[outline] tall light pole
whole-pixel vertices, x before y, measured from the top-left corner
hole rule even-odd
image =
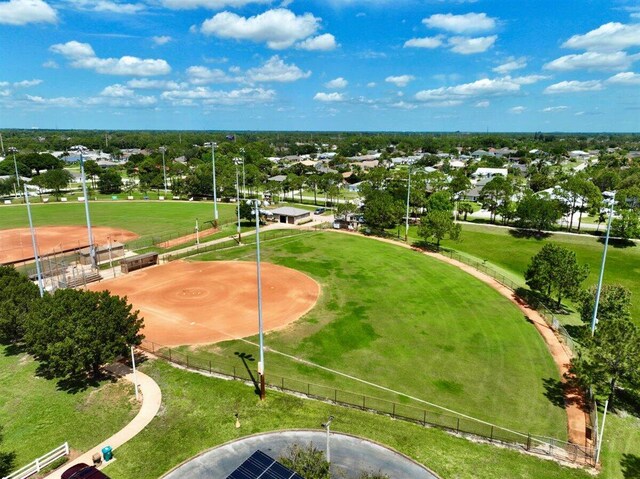
[[[90,215],[89,210],[87,190],[86,185],[86,179],[84,167],[83,151],[85,148],[80,146],[80,155],[81,177],[84,200],[86,218],[88,233],[89,249],[89,253],[91,261],[93,267],[97,269],[97,262],[91,226]]]
[[[32,219],[29,199],[26,184],[24,186],[24,192],[27,209],[33,248],[36,267],[37,277],[40,296],[42,298],[44,294],[44,291],[42,279],[42,275],[39,256],[35,236],[35,232]]]
[[[241,222],[240,213],[239,190],[239,180],[238,165],[242,162],[241,158],[235,157],[233,161],[235,165],[236,179],[236,192],[237,214],[237,226],[238,242],[241,243]]]
[[[327,462],[330,463],[331,462],[330,449],[330,427],[331,423],[334,418],[334,416],[330,415],[326,423],[321,424],[326,430],[326,444],[327,458]]]
[[[213,142],[211,143],[212,155],[212,165],[213,187],[213,192],[214,214],[214,224],[217,228],[218,222],[218,218],[219,218],[218,214],[217,203],[216,181],[215,160],[215,148],[217,145],[217,143]]]
[[[611,225],[614,209],[616,191],[612,192],[613,193],[605,192],[602,194],[609,196],[610,208],[605,240],[603,253],[600,270],[598,283],[596,293],[596,295],[591,324],[591,331],[592,337],[595,333],[596,325],[598,321],[597,316],[598,309],[604,272]]]
[[[20,188],[20,181],[17,164],[16,157],[17,148],[13,147],[11,147],[7,149],[12,152],[14,163],[15,174],[16,178],[17,186],[16,193]]]
[[[163,172],[164,190],[165,198],[167,194],[167,183],[166,172],[165,159],[165,155],[166,147],[163,146],[159,148],[162,153]]]
[[[240,147],[240,151],[242,155],[241,161],[242,159],[242,175],[243,195],[243,199],[246,199],[246,193],[245,172],[245,149]]]
[[[258,371],[260,383],[260,399],[265,400],[265,377],[264,373],[265,369],[264,354],[263,328],[262,307],[262,291],[260,265],[260,232],[259,215],[260,201],[256,199],[254,200],[250,200],[253,204],[255,209],[256,233],[256,254],[257,276],[258,308],[259,338],[259,355],[260,359],[258,365]]]
[[[408,174],[408,185],[407,196],[406,207],[405,230],[405,242],[408,242],[409,220],[409,205],[410,201],[411,179],[411,165],[409,165]]]

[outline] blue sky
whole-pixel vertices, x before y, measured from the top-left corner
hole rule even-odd
[[[0,128],[182,129],[237,130],[487,131],[640,131],[640,1],[623,0],[229,0],[0,0]]]

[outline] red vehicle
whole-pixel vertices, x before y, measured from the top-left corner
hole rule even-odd
[[[90,466],[86,464],[81,463],[76,465],[75,465],[65,471],[62,475],[62,479],[108,479],[110,478],[100,471],[94,466]]]

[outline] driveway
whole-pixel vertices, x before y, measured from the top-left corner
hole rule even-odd
[[[266,433],[238,440],[205,452],[172,470],[162,479],[224,479],[258,449],[276,459],[283,455],[289,446],[295,444],[307,445],[311,442],[317,448],[326,452],[326,432],[309,430]],[[332,475],[353,479],[358,478],[361,472],[369,471],[386,473],[391,479],[438,479],[437,475],[405,456],[380,445],[361,438],[332,432],[330,437],[331,467]]]

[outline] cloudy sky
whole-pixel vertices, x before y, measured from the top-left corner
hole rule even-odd
[[[548,131],[640,131],[640,1],[629,0],[0,0],[0,128],[192,129],[239,130]]]

